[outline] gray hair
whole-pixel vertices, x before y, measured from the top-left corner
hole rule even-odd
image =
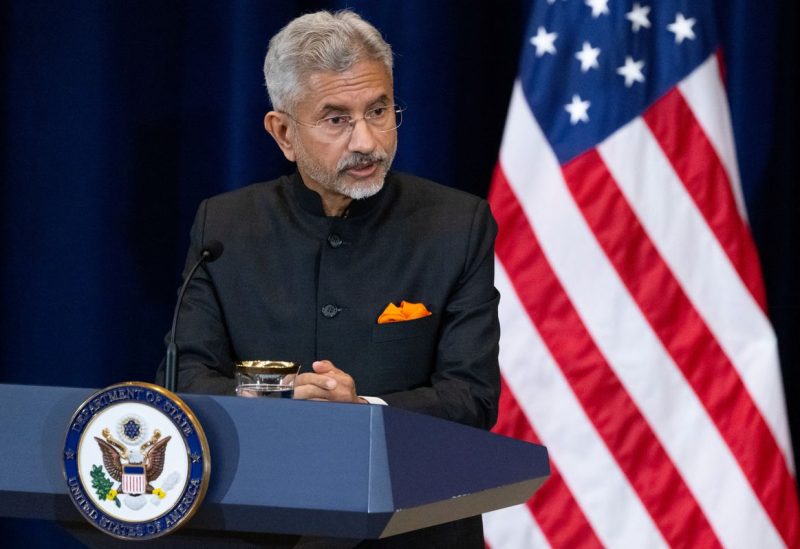
[[[342,72],[348,70],[356,63],[366,59],[374,60],[384,63],[391,77],[393,64],[392,50],[375,27],[350,10],[334,12],[320,11],[300,16],[289,23],[270,40],[264,64],[264,74],[267,90],[274,109],[290,112],[300,98],[304,81],[314,72]]]

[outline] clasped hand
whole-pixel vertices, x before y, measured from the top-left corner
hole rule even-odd
[[[297,376],[294,383],[294,399],[301,399],[338,402],[365,403],[367,401],[357,396],[354,379],[344,371],[337,369],[329,360],[321,360],[312,363],[313,372],[303,373]]]

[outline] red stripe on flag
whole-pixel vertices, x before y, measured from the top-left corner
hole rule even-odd
[[[800,543],[797,518],[799,513],[793,479],[777,443],[732,364],[656,250],[598,153],[593,148],[562,167],[564,175],[571,192],[597,239],[650,324],[702,402],[751,484],[757,496],[783,538],[790,547],[797,547]]]
[[[739,214],[729,177],[721,160],[678,88],[674,88],[650,107],[642,117],[660,145],[666,156],[749,291],[762,309],[766,311],[766,300],[757,251],[746,223]]]
[[[550,464],[551,476],[527,503],[541,530],[552,546],[556,547],[585,548],[602,548],[603,546],[560,474],[551,456]],[[533,443],[542,444],[525,415],[507,383],[502,378],[498,422],[492,431],[498,434]]]
[[[668,543],[673,546],[720,547],[719,541],[681,476],[644,418],[593,341],[549,264],[499,164],[493,177],[489,200],[499,226],[495,249],[522,303],[590,419]]]

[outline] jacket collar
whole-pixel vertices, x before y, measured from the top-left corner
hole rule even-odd
[[[314,191],[308,188],[303,182],[299,172],[295,171],[290,178],[290,186],[293,196],[303,210],[315,216],[325,217],[321,196]],[[386,190],[388,186],[392,184],[391,171],[386,175],[384,186],[379,192],[372,196],[361,200],[353,200],[347,210],[343,217],[348,218],[354,218],[365,214],[373,210],[377,205],[381,203],[387,194]]]

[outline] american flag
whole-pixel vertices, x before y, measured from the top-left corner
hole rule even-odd
[[[712,0],[549,0],[534,3],[489,200],[500,227],[496,245],[496,284],[500,292],[502,398],[497,432],[548,446],[553,475],[528,503],[484,517],[487,544],[494,548],[553,547],[800,547],[800,511],[775,336],[765,312],[765,297],[756,250],[750,234],[741,191]]]

